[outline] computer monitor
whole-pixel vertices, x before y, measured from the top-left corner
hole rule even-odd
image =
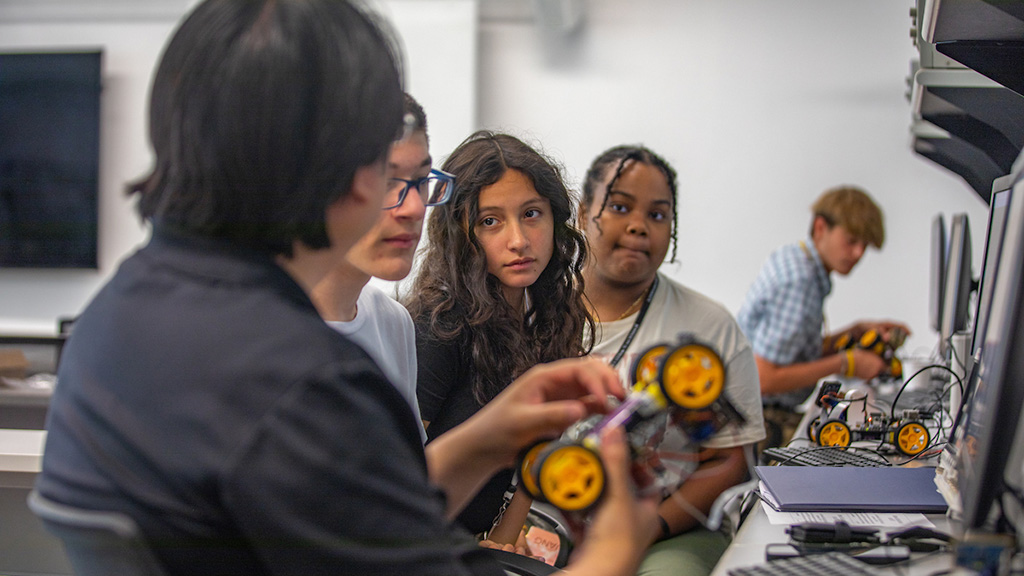
[[[994,182],[991,196],[987,232],[984,250],[982,269],[979,275],[978,295],[975,313],[970,356],[974,357],[980,348],[982,343],[989,313],[994,282],[997,270],[1003,236],[1006,214],[1012,189],[1012,176],[1007,176],[998,179]]]
[[[933,217],[931,230],[930,266],[929,289],[929,315],[931,327],[937,332],[941,331],[946,260],[946,229],[943,215],[939,213]]]
[[[953,216],[950,229],[949,247],[946,263],[940,335],[940,349],[944,356],[949,352],[953,335],[967,330],[968,325],[970,297],[974,286],[971,257],[971,236],[967,213],[960,213]],[[964,362],[965,358],[959,358],[960,363]]]
[[[1005,225],[1000,257],[992,286],[991,302],[977,365],[972,372],[974,393],[962,422],[963,436],[957,447],[957,478],[962,510],[962,524],[964,529],[984,529],[994,504],[1006,489],[1005,474],[1017,433],[1018,423],[1024,399],[1024,347],[1024,258],[1024,180],[1017,178],[1005,216]]]
[[[98,267],[98,232],[100,128],[101,123],[102,55],[101,51],[43,52],[0,54],[0,268],[59,269],[73,268],[94,269]]]

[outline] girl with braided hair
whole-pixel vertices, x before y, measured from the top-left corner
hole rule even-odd
[[[597,156],[587,173],[579,213],[580,227],[585,231],[590,252],[584,271],[587,301],[597,322],[592,355],[605,359],[625,374],[639,355],[654,345],[674,342],[682,331],[689,333],[717,351],[725,368],[724,393],[746,420],[730,423],[706,440],[695,444],[668,421],[659,452],[681,454],[687,465],[678,481],[664,487],[658,516],[646,528],[650,547],[638,574],[709,574],[729,542],[725,531],[707,529],[702,525],[715,499],[728,488],[743,480],[748,471],[745,454],[764,434],[757,370],[750,346],[730,313],[722,305],[658,272],[671,244],[674,262],[676,249],[677,184],[675,171],[664,159],[643,146],[616,146]]]

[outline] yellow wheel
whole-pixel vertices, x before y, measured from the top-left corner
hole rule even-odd
[[[603,491],[605,480],[605,473],[598,455],[588,449],[578,445],[559,445],[542,458],[538,474],[540,493],[547,502],[564,511],[580,511],[588,508],[598,501]]]
[[[872,329],[865,332],[860,338],[858,343],[861,348],[871,350],[876,344],[881,342],[881,338],[876,330]]]
[[[668,350],[668,344],[659,344],[649,348],[638,357],[634,362],[631,373],[634,379],[633,384],[651,382],[657,378],[659,366],[659,362]]]
[[[885,352],[886,343],[882,339],[880,335],[877,331],[872,329],[863,334],[858,343],[861,348],[871,351],[880,356]]]
[[[835,350],[839,351],[844,350],[852,346],[853,343],[851,334],[848,332],[844,332],[836,337],[834,341],[834,346]]]
[[[893,357],[890,361],[889,371],[891,376],[895,378],[901,378],[903,374],[902,365],[901,361],[897,358]]]
[[[541,499],[541,495],[534,470],[534,465],[541,452],[550,442],[543,441],[535,444],[524,452],[521,458],[518,470],[522,484],[530,496],[536,500]]]
[[[895,444],[898,450],[902,453],[909,456],[916,456],[925,450],[929,444],[930,440],[930,434],[926,427],[918,422],[907,422],[900,425],[895,434]]]
[[[808,425],[807,429],[808,437],[812,442],[816,442],[817,438],[816,434],[818,425],[820,421],[820,417],[815,417]]]
[[[851,432],[847,423],[840,420],[828,420],[820,428],[817,434],[817,443],[821,446],[829,446],[848,447],[851,443]]]
[[[680,407],[687,409],[702,409],[711,405],[721,394],[725,380],[724,368],[719,356],[708,347],[698,344],[686,344],[674,350],[663,361],[659,379],[661,387],[666,397]]]

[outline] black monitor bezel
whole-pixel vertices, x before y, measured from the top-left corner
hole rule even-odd
[[[940,332],[942,328],[942,315],[944,304],[945,273],[947,248],[945,219],[942,213],[938,213],[932,219],[930,240],[929,287],[929,320],[933,330]]]
[[[1006,212],[1009,208],[1009,200],[1012,195],[1012,178],[1008,176],[995,180],[990,198],[985,244],[982,257],[982,267],[979,272],[977,290],[978,295],[974,315],[970,356],[974,357],[980,349],[983,339],[991,304],[991,296],[1001,254],[1002,241],[1006,222]],[[994,221],[1000,206],[1000,202],[1005,202],[998,231],[993,229]],[[993,242],[998,239],[998,243]]]
[[[972,246],[969,219],[966,213],[953,214],[950,226],[949,245],[946,258],[940,336],[940,349],[945,353],[950,347],[952,337],[956,334],[967,330],[969,324],[970,308],[970,297],[973,290],[972,261]]]
[[[957,449],[957,476],[962,508],[962,524],[965,529],[985,528],[993,506],[1005,488],[1005,470],[1009,461],[1024,399],[1024,363],[1014,360],[1024,358],[1024,260],[1019,256],[1024,255],[1024,180],[1018,178],[1011,194],[1002,244],[1002,254],[1013,254],[1018,257],[1000,258],[999,270],[994,283],[990,315],[980,353],[971,405],[964,417],[964,437]]]

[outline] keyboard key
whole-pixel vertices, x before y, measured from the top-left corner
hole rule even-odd
[[[800,466],[846,466],[879,467],[891,466],[889,462],[882,456],[874,453],[836,447],[784,447],[768,448],[763,451],[762,455],[776,461],[781,465]]]

